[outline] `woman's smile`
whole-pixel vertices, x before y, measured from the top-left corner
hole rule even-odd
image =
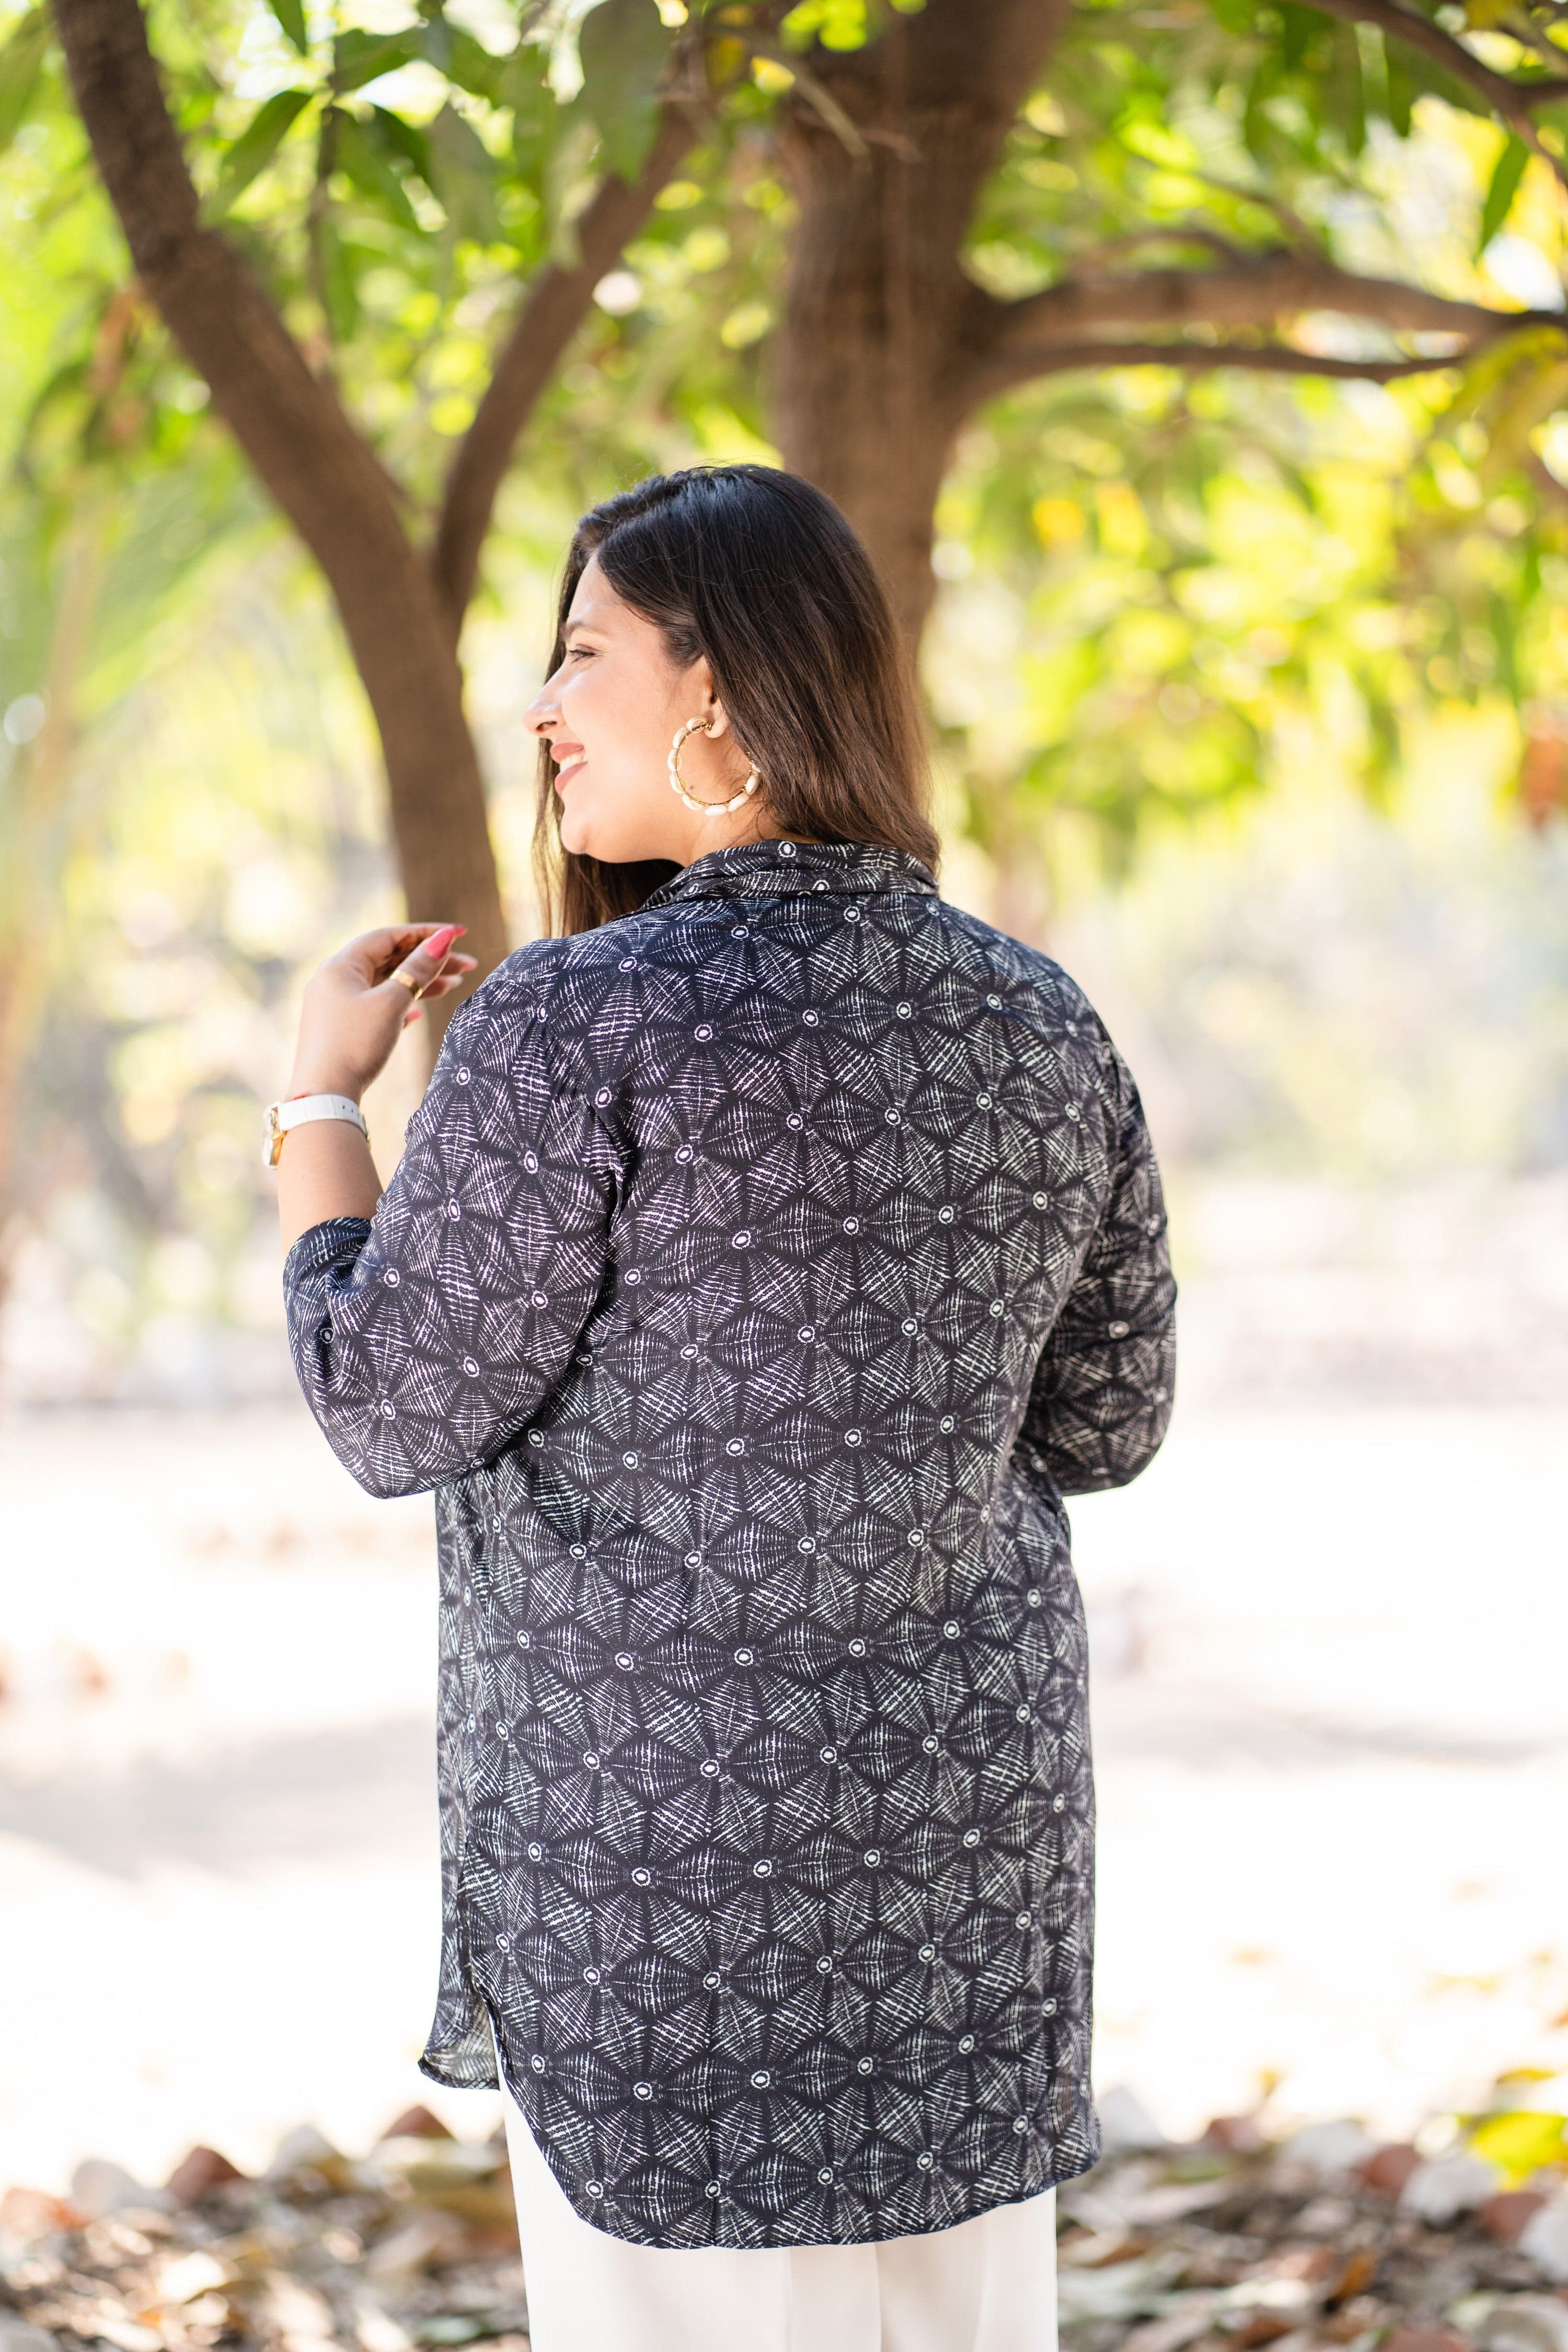
[[[711,848],[771,831],[772,823],[742,788],[752,768],[717,692],[710,665],[686,634],[671,633],[618,593],[595,555],[575,573],[550,677],[527,709],[527,725],[548,749],[546,802],[570,877],[572,860],[587,856],[606,865],[636,865],[653,858],[682,866]],[[672,783],[668,772],[671,744],[679,736],[686,746],[684,773]]]

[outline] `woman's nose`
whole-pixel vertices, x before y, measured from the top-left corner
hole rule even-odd
[[[538,693],[523,713],[525,727],[538,735],[548,735],[552,729],[559,725],[560,716],[556,698],[548,686]]]

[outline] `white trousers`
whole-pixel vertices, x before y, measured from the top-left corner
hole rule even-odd
[[[941,2231],[868,2244],[751,2250],[648,2248],[612,2238],[578,2216],[552,2174],[519,2107],[503,2091],[511,2174],[518,2216],[532,2352],[1057,2352],[1055,2191],[991,2211]]]

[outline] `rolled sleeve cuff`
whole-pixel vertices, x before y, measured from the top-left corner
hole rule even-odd
[[[310,1228],[298,1237],[287,1255],[282,1277],[285,1297],[292,1297],[303,1284],[338,1266],[352,1266],[363,1251],[373,1230],[371,1220],[353,1216],[330,1219]]]

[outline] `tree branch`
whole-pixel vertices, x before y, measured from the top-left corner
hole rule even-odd
[[[981,401],[1037,375],[1089,362],[1060,354],[1103,347],[1105,329],[1277,329],[1288,320],[1310,311],[1331,311],[1371,320],[1394,331],[1450,333],[1468,348],[1522,328],[1545,325],[1568,332],[1568,317],[1558,311],[1500,311],[1446,298],[1400,281],[1360,276],[1317,257],[1277,249],[1226,268],[1075,277],[1028,297],[1003,304],[976,289],[974,331],[965,366],[972,397]],[[1290,373],[1297,358],[1323,374],[1370,374],[1383,365],[1405,373],[1449,363],[1447,360],[1316,362],[1311,353],[1289,354]],[[1210,345],[1157,344],[1166,364],[1214,365]],[[1240,353],[1276,347],[1232,346],[1236,364],[1258,364]]]
[[[482,548],[517,441],[567,346],[588,314],[595,288],[646,220],[660,190],[668,184],[698,135],[694,110],[679,99],[667,100],[654,145],[635,187],[611,173],[574,225],[578,257],[574,264],[548,263],[531,282],[498,356],[491,377],[450,467],[428,558],[430,572],[454,643],[477,582]]]
[[[1262,373],[1384,383],[1449,368],[1469,355],[1466,351],[1446,357],[1429,356],[1386,361],[1346,359],[1310,353],[1282,345],[1107,342],[1066,345],[1043,355],[1033,373],[1036,377],[1077,370],[1159,365],[1193,373],[1232,367]]]
[[[868,142],[858,124],[823,83],[807,68],[801,55],[785,50],[776,40],[759,37],[753,32],[747,36],[747,47],[752,55],[782,66],[791,74],[793,86],[852,157],[863,163],[868,156]],[[908,151],[906,160],[916,160],[914,151],[908,141],[902,143]]]
[[[1443,27],[1394,0],[1304,0],[1318,12],[1350,24],[1366,23],[1427,57],[1481,97],[1503,123],[1550,166],[1557,179],[1568,187],[1568,164],[1543,145],[1530,111],[1532,105],[1568,95],[1568,76],[1543,77],[1530,82],[1516,82],[1490,68]]]
[[[1229,268],[1115,273],[1090,268],[1028,297],[995,305],[998,353],[1016,346],[1025,336],[1108,325],[1272,325],[1282,318],[1312,310],[1338,310],[1372,319],[1395,331],[1472,333],[1506,315],[1411,284],[1345,270],[1326,257],[1276,247],[1238,259]]]

